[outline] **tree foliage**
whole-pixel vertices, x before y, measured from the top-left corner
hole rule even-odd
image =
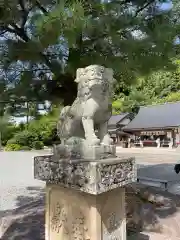
[[[46,146],[52,145],[54,142],[58,142],[59,140],[56,129],[57,121],[59,113],[59,108],[54,107],[52,111],[49,112],[49,113],[42,116],[38,119],[31,120],[29,123],[21,124],[15,127],[16,131],[12,132],[13,134],[8,138],[6,142],[10,149],[14,146],[14,144],[24,148],[22,149],[24,150],[28,150],[23,147],[26,147],[38,149],[45,145]]]
[[[5,145],[9,139],[13,137],[13,136],[18,130],[14,124],[15,123],[10,122],[10,120],[9,116],[5,115],[0,117],[0,148],[3,145]]]
[[[69,0],[64,1],[44,0],[1,0],[0,11],[0,57],[1,77],[4,85],[3,91],[0,95],[5,102],[15,98],[17,102],[26,101],[30,99],[40,102],[47,100],[55,102],[61,98],[65,105],[72,102],[76,94],[76,86],[74,82],[75,75],[77,67],[82,67],[92,64],[101,64],[105,66],[113,68],[118,82],[116,93],[130,91],[123,87],[133,82],[139,77],[148,75],[152,72],[161,69],[173,69],[174,65],[172,59],[178,51],[178,47],[173,45],[174,39],[177,35],[179,31],[179,4],[175,2],[172,11],[165,12],[160,9],[154,0],[113,0],[109,1],[91,0],[83,0],[79,1]]]
[[[139,107],[145,105],[180,101],[180,61],[177,59],[173,61],[176,66],[176,70],[174,71],[162,70],[155,72],[148,76],[141,77],[137,80],[137,84],[128,88],[129,90],[127,95],[123,94],[117,95],[113,104],[113,108],[115,113],[130,111],[138,111]]]

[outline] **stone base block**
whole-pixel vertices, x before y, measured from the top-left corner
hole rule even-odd
[[[57,161],[55,160],[59,161],[59,159],[74,160],[74,159],[93,160],[97,160],[116,157],[116,146],[114,145],[102,145],[104,144],[99,145],[91,146],[85,141],[79,141],[72,144],[64,145],[62,144],[53,146],[53,152],[54,160]]]
[[[54,155],[47,155],[43,156],[39,156],[35,157],[34,162],[34,178],[45,181],[49,183],[61,185],[65,187],[72,188],[84,192],[96,195],[101,193],[106,192],[119,187],[122,187],[129,183],[135,182],[137,179],[137,174],[135,162],[135,158],[119,158],[121,157],[100,160],[98,161],[92,161],[78,160],[68,161],[66,160],[54,161]]]
[[[86,193],[80,192],[75,190],[52,184],[47,184],[46,191],[47,195],[46,200],[46,240],[126,240],[126,229],[125,206],[125,188],[118,188],[108,192],[98,195],[93,195]]]
[[[82,159],[89,160],[98,160],[110,158],[116,157],[116,146],[114,145],[104,145],[90,146],[86,144],[84,144],[82,148]]]

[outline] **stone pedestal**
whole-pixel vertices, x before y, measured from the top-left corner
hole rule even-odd
[[[53,155],[47,155],[34,158],[34,178],[46,181],[46,240],[126,240],[125,192],[124,186],[129,183],[136,181],[136,168],[134,158],[116,158],[97,161],[84,161],[80,160],[68,161],[54,161]]]

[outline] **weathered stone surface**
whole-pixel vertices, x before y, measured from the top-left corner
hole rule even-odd
[[[38,156],[34,158],[34,175],[36,179],[42,180],[48,183],[58,184],[88,193],[96,195],[125,185],[132,182],[135,182],[137,178],[136,174],[136,167],[134,158],[126,158],[128,159],[120,158],[112,158],[106,159],[99,161],[92,161],[78,160],[68,161],[61,159],[58,161],[54,161],[54,155],[46,155],[44,156]]]
[[[87,145],[98,145],[102,143],[106,145],[109,145],[113,142],[108,133],[107,123],[112,113],[112,102],[113,86],[116,81],[113,77],[113,70],[97,65],[91,65],[84,68],[77,69],[75,82],[79,83],[78,84],[78,90],[77,97],[72,105],[73,106],[67,106],[63,108],[60,114],[58,123],[57,128],[58,135],[62,141],[63,145],[70,137],[78,137],[85,140]],[[95,134],[95,130],[97,130],[97,134]]]
[[[118,188],[107,192],[103,194],[97,195],[87,194],[73,189],[65,188],[61,186],[52,184],[47,184],[46,191],[46,197],[47,195],[46,203],[47,207],[46,216],[46,233],[47,239],[60,240],[58,239],[69,240],[126,240],[126,231],[125,202],[125,188]]]
[[[101,210],[102,230],[102,239],[105,240],[126,240],[126,223],[125,202],[125,189],[123,188],[118,188],[113,191],[108,192],[104,194],[100,195],[101,205]]]
[[[80,143],[65,145],[61,144],[59,145],[55,145],[53,146],[53,150],[54,160],[57,161],[55,160],[59,161],[60,158],[66,160],[84,159],[85,160],[99,160],[108,158],[112,158],[116,157],[116,146],[114,145],[94,145],[96,146],[88,145],[83,142],[78,142]]]
[[[88,210],[88,206],[83,196],[78,196],[81,200],[81,207],[78,203],[77,194],[73,192],[75,194],[69,194],[69,191],[67,189],[57,188],[57,186],[53,186],[49,185],[47,189],[49,210],[47,214],[47,218],[46,222],[48,223],[49,227],[49,234],[52,239],[65,239],[90,240],[87,221],[88,220],[87,211],[83,211],[86,207]],[[63,193],[63,198],[61,197]]]

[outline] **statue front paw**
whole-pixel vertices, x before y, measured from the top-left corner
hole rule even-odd
[[[99,145],[100,143],[100,139],[99,139],[95,136],[91,137],[86,138],[86,143],[87,141],[88,145],[94,146],[95,145]]]
[[[107,136],[106,134],[101,142],[101,144],[108,145],[112,145],[113,144],[113,140],[107,133]]]

